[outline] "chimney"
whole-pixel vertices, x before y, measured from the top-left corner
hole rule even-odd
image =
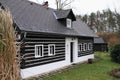
[[[43,6],[47,9],[48,9],[48,5],[49,7],[48,2],[49,1],[47,1],[43,3]]]

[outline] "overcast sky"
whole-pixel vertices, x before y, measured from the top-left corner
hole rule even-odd
[[[79,15],[80,13],[80,15],[89,14],[92,12],[95,12],[99,10],[102,11],[102,10],[110,8],[113,12],[115,9],[119,12],[120,12],[120,0],[74,0],[71,4],[71,8],[73,9],[74,13]],[[49,7],[54,8],[56,8],[55,1],[56,0],[31,0],[29,1],[39,2],[41,5],[43,2],[44,1],[48,1],[49,3]]]

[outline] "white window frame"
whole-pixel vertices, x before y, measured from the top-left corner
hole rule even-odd
[[[84,51],[84,43],[80,43],[82,44],[81,49],[81,51]]]
[[[78,48],[78,52],[82,51],[82,43],[79,43]]]
[[[92,50],[92,43],[88,43],[88,50]]]
[[[84,51],[87,51],[87,43],[84,43]]]
[[[48,47],[48,55],[50,56],[55,55],[55,44],[49,44]],[[52,55],[50,52],[50,47],[53,46],[54,46],[54,53]]]
[[[68,18],[67,17],[66,22],[67,28],[72,28],[72,20]]]
[[[38,58],[38,57],[43,57],[44,55],[43,56],[44,46],[41,44],[41,45],[35,45],[35,58]],[[40,55],[40,53],[37,52],[37,49],[38,47],[42,47],[42,53],[41,53],[42,55]],[[41,51],[40,52],[41,52]]]

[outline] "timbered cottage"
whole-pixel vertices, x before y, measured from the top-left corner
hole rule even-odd
[[[107,52],[108,50],[108,44],[100,37],[95,37],[94,40],[93,49],[94,51]]]
[[[76,18],[72,10],[73,9],[63,10],[58,10],[52,9],[48,7],[48,2],[47,2],[43,5],[38,4],[25,0],[0,0],[0,4],[3,10],[4,9],[9,9],[13,17],[14,25],[15,29],[17,33],[17,41],[22,42],[23,44],[20,49],[21,61],[20,65],[21,69],[21,74],[23,78],[25,78],[36,75],[48,72],[73,64],[81,62],[86,61],[90,58],[94,58],[93,49],[93,43],[94,37],[97,37],[91,29],[84,23],[81,20],[77,19]]]

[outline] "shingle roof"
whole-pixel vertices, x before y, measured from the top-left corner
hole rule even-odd
[[[77,33],[78,31],[78,35],[79,34],[82,36],[87,36],[85,37],[90,36],[99,37],[86,25],[88,24],[86,24],[82,21],[79,19],[77,19],[77,20],[73,22],[73,26],[74,26],[73,28]]]
[[[97,38],[94,38],[94,43],[99,43],[97,44],[101,43],[105,43],[103,39],[99,37],[95,37]]]
[[[3,6],[7,7],[10,11],[13,17],[14,22],[16,23],[21,31],[28,31],[35,32],[50,33],[61,34],[71,36],[81,36],[96,37],[96,35],[89,29],[87,25],[86,25],[80,21],[81,22],[77,21],[73,21],[73,29],[70,29],[66,27],[66,26],[62,24],[55,18],[54,14],[53,14],[55,10],[50,8],[47,9],[45,8],[41,5],[34,3],[30,4],[32,3],[26,0],[0,0],[0,2],[1,2]]]

